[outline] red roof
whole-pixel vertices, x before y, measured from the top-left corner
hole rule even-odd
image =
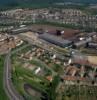
[[[64,30],[63,38],[69,38],[73,37],[79,33],[81,31],[77,30],[66,30],[65,32]]]
[[[82,77],[81,79],[81,77],[71,76],[66,76],[65,75],[64,80],[73,81],[81,80],[79,81],[85,81],[86,79]]]

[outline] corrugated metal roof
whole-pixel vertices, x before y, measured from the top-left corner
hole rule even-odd
[[[14,29],[13,28],[12,33],[20,33],[25,32],[31,30],[29,28],[25,27],[21,28]]]
[[[84,40],[74,43],[75,46],[80,46],[92,41],[92,40],[91,36],[90,38],[88,38],[85,40]]]
[[[64,45],[72,43],[73,42],[65,39],[63,39],[61,38],[56,36],[45,33],[39,36],[39,37],[47,41],[55,44],[59,44],[61,47],[63,45],[64,47]]]

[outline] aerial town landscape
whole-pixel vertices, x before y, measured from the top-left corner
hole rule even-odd
[[[76,0],[70,0],[69,2],[62,0],[62,2],[56,1],[51,2],[53,0],[45,0],[48,1],[46,4],[44,0],[36,0],[36,2],[30,0],[28,1],[24,0],[24,2],[19,2],[9,0],[7,3],[2,1],[0,5],[3,4],[0,7],[0,100],[97,100],[97,4],[96,0],[85,0],[82,2],[83,0],[76,2]],[[36,3],[40,3],[37,5],[36,7]]]

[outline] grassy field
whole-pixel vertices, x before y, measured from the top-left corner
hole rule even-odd
[[[0,100],[8,100],[8,98],[5,93],[3,86],[3,74],[4,64],[3,66],[4,62],[4,57],[2,56],[0,56]]]
[[[31,98],[32,98],[32,96],[26,93],[24,89],[24,84],[28,84],[35,88],[35,90],[38,90],[40,92],[46,92],[47,86],[46,88],[47,84],[49,84],[48,80],[47,80],[44,78],[34,74],[34,72],[28,69],[23,68],[23,63],[20,62],[22,61],[18,62],[16,60],[18,59],[13,59],[15,60],[14,64],[13,65],[13,71],[12,76],[13,74],[12,80],[15,87],[19,92],[23,97],[24,95],[24,98],[28,98],[26,99]],[[36,67],[37,65],[35,61],[32,62]],[[38,100],[40,99],[38,98],[36,97],[35,100],[39,99]],[[43,83],[45,84],[40,84]]]

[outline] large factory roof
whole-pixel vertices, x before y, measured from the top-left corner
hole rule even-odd
[[[21,27],[23,28],[19,28],[12,30],[12,32],[13,34],[25,32],[29,31],[30,29],[26,27]]]
[[[61,38],[57,36],[52,35],[45,33],[39,36],[40,38],[52,43],[60,46],[63,47],[72,43],[71,41],[64,39]]]
[[[92,41],[92,38],[90,37],[86,39],[75,43],[73,44],[77,47],[80,46]]]

